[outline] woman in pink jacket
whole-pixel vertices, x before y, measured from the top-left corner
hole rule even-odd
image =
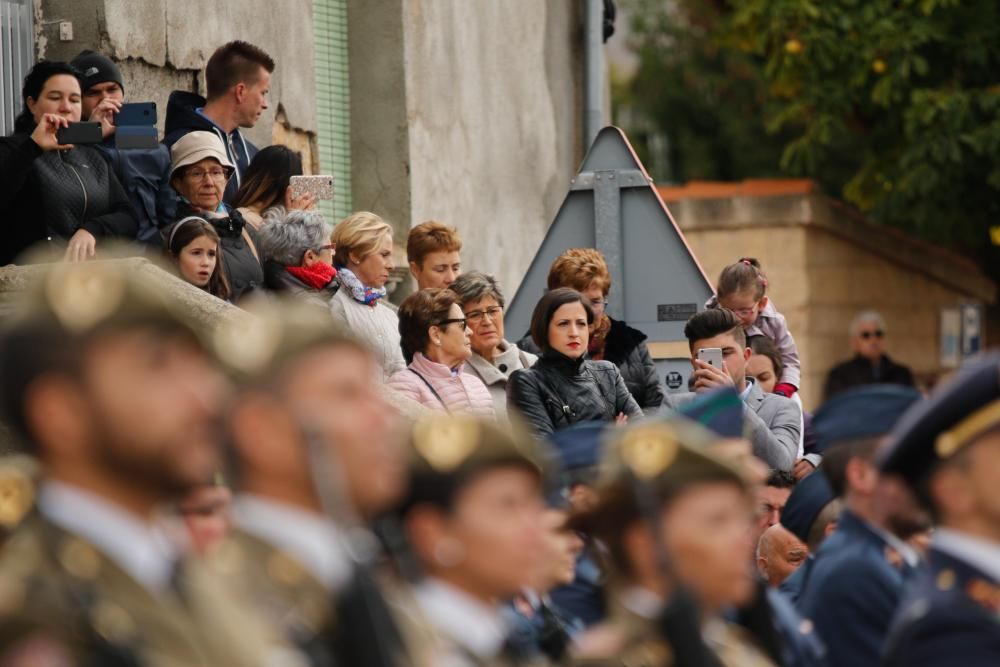
[[[464,365],[471,355],[470,332],[456,294],[448,289],[426,289],[413,293],[402,302],[398,312],[402,351],[409,365],[391,377],[388,386],[433,410],[455,414],[461,413],[495,419],[495,410],[489,391],[479,378],[462,372]]]

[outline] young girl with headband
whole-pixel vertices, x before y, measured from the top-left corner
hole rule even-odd
[[[180,220],[171,227],[167,237],[166,251],[177,268],[179,277],[221,299],[228,300],[230,293],[230,289],[223,266],[223,259],[220,247],[220,237],[211,224],[196,216],[190,216]]]

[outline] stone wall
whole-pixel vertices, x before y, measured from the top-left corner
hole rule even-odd
[[[714,191],[695,186],[688,188],[660,188],[694,252],[711,279],[716,280],[723,267],[745,255],[760,259],[769,281],[769,295],[787,319],[799,349],[803,371],[801,395],[807,408],[815,408],[822,399],[822,386],[829,368],[851,356],[848,340],[848,323],[861,310],[875,309],[885,317],[888,331],[887,346],[890,356],[910,366],[922,381],[931,381],[943,370],[939,364],[939,309],[965,302],[994,303],[997,289],[970,261],[953,253],[859,219],[856,213],[818,194],[809,182],[794,182],[781,187],[732,184]]]
[[[400,0],[354,0],[349,5],[352,108],[352,154],[354,162],[354,207],[374,210],[395,225],[399,248],[411,227],[431,218],[457,227],[464,239],[463,266],[495,273],[512,296],[565,195],[569,181],[582,158],[580,118],[582,62],[579,5],[571,0],[479,2]]]
[[[314,164],[316,120],[311,0],[216,0],[210,3],[184,0],[35,0],[38,57],[69,60],[85,48],[111,55],[123,71],[127,101],[156,101],[161,132],[169,93],[176,88],[205,94],[204,66],[214,49],[230,40],[241,39],[259,45],[277,61],[271,87],[270,106],[255,127],[246,131],[246,136],[260,147],[281,139],[304,151],[304,166],[309,171]],[[73,41],[64,42],[59,40],[59,22],[73,22]]]

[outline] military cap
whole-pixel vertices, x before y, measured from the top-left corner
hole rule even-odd
[[[253,301],[245,307],[252,319],[250,326],[245,320],[231,320],[219,324],[213,333],[211,341],[213,352],[228,372],[237,380],[248,382],[267,379],[287,364],[310,350],[326,345],[343,344],[367,350],[363,343],[354,337],[330,316],[328,311],[299,299],[272,297]]]
[[[502,426],[493,421],[462,415],[432,414],[415,420],[409,429],[406,446],[410,481],[409,493],[400,510],[403,514],[413,506],[425,502],[447,506],[459,488],[477,474],[497,467],[520,466],[544,479],[548,462],[532,434],[515,419],[511,424]]]
[[[558,455],[560,465],[564,472],[583,468],[597,467],[601,459],[603,439],[608,429],[608,422],[596,421],[578,423],[555,432],[550,436],[549,440]]]
[[[744,426],[743,417],[744,404],[734,387],[723,387],[718,389],[696,395],[694,399],[682,406],[678,411],[683,415],[707,428],[723,438],[742,438]]]
[[[986,433],[1000,429],[1000,355],[992,354],[968,364],[952,379],[933,393],[927,400],[913,406],[899,421],[886,444],[879,452],[876,459],[883,472],[899,474],[913,485],[926,478],[936,464],[948,459]]]
[[[747,488],[747,474],[735,461],[720,455],[714,445],[720,440],[714,433],[683,417],[673,417],[666,419],[641,421],[617,430],[608,443],[599,480],[596,486],[599,499],[596,507],[573,517],[570,522],[574,528],[589,533],[598,533],[606,529],[620,529],[621,514],[636,506],[636,498],[642,494],[650,494],[662,503],[689,486],[707,482],[730,481]]]
[[[799,481],[793,489],[781,513],[780,524],[798,537],[800,541],[806,543],[811,529],[817,518],[824,508],[835,499],[835,495],[825,474],[820,471],[815,471]]]
[[[888,384],[874,384],[859,387],[834,396],[820,407],[814,414],[812,423],[817,442],[815,451],[820,453],[837,443],[864,438],[886,436],[905,411],[922,398],[915,388]]]

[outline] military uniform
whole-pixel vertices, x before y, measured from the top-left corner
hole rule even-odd
[[[883,665],[890,667],[926,667],[945,664],[960,664],[964,667],[1000,666],[1000,542],[983,536],[964,533],[947,525],[948,514],[942,514],[945,524],[936,529],[928,555],[929,567],[911,583],[895,618],[886,645]],[[996,457],[996,433],[1000,426],[1000,356],[993,354],[971,363],[902,419],[879,456],[882,472],[900,475],[932,507],[940,501],[928,493],[941,468],[966,448],[993,446],[992,453]],[[995,516],[971,509],[996,534],[999,527]],[[978,491],[998,493],[995,487]]]

